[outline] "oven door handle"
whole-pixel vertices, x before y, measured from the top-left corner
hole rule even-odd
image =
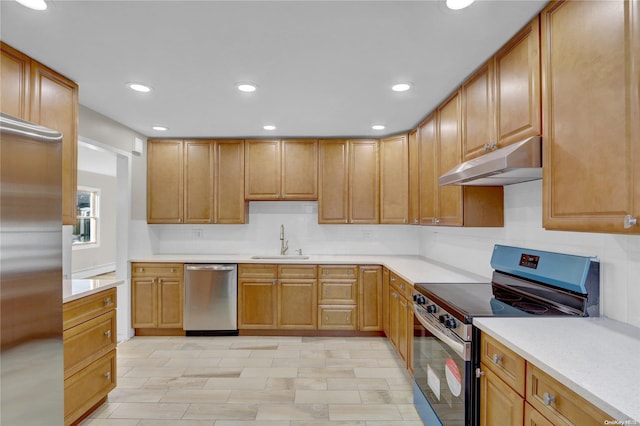
[[[465,342],[459,341],[450,336],[448,336],[439,329],[431,324],[421,316],[416,307],[414,305],[414,310],[415,316],[423,327],[429,332],[444,343],[463,359],[465,361],[471,361],[470,346],[471,346],[470,342]]]

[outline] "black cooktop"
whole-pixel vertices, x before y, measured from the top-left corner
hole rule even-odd
[[[541,300],[511,290],[492,283],[444,283],[440,284],[416,284],[415,289],[459,320],[465,323],[471,323],[473,317],[503,316],[517,317],[522,316],[549,315],[571,315],[554,306]]]

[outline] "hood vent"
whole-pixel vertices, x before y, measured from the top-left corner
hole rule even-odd
[[[457,166],[443,175],[439,179],[439,185],[502,186],[534,180],[542,179],[541,150],[541,136],[535,136],[465,162]]]

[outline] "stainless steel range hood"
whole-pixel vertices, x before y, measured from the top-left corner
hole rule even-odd
[[[516,143],[462,163],[446,173],[439,178],[439,185],[502,186],[534,180],[542,179],[541,152],[541,136],[534,136],[523,141]]]

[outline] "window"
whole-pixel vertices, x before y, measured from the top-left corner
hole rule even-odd
[[[76,245],[98,244],[98,230],[99,204],[100,190],[92,188],[79,187],[77,191],[77,218],[74,226],[72,244]]]

